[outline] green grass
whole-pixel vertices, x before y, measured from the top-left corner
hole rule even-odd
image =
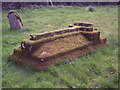
[[[3,10],[2,17],[2,71],[2,87],[5,88],[37,88],[68,88],[66,87],[75,88],[117,88],[118,86],[118,15],[118,7],[116,6],[98,6],[100,7],[95,6],[96,10],[97,11],[93,12],[85,11],[86,7],[54,7],[56,8],[45,7],[33,10],[34,9],[24,10],[17,10],[20,14],[21,15],[24,26],[24,30],[11,30],[9,24],[7,17],[8,10],[7,12]],[[21,40],[28,38],[31,33],[39,33],[52,30],[66,28],[70,24],[74,23],[76,21],[82,21],[94,23],[94,26],[100,30],[102,36],[103,36],[107,37],[109,44],[109,46],[107,46],[80,58],[78,58],[73,61],[68,61],[65,63],[58,66],[53,66],[48,69],[45,71],[38,72],[34,71],[31,67],[27,66],[28,67],[23,67],[18,65],[14,62],[9,60],[9,55],[13,52],[13,48],[21,44]],[[109,73],[114,72],[114,75]]]

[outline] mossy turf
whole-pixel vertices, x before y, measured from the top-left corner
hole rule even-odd
[[[118,32],[118,7],[116,6],[98,6],[100,7],[95,7],[97,11],[93,12],[85,11],[86,7],[53,7],[55,8],[48,7],[38,8],[40,9],[28,10],[23,9],[21,10],[16,10],[20,13],[24,25],[24,29],[22,30],[11,30],[9,24],[7,17],[8,11],[3,10],[2,17],[2,49],[2,70],[3,68],[2,77],[2,87],[4,88],[8,87],[15,88],[17,87],[22,88],[58,88],[62,87],[63,88],[67,87],[74,88],[78,87],[79,88],[117,88],[118,86]],[[73,62],[73,60],[70,61],[66,60],[66,63],[62,64],[58,66],[53,66],[46,70],[47,71],[38,72],[34,71],[31,66],[23,67],[20,66],[13,62],[8,59],[9,55],[13,52],[13,48],[21,44],[21,40],[28,38],[29,40],[29,35],[33,33],[41,33],[66,27],[67,28],[70,23],[74,23],[74,21],[81,21],[90,22],[94,23],[95,27],[101,32],[101,35],[107,37],[110,46],[106,46],[92,53],[87,55],[80,58],[76,58]]]

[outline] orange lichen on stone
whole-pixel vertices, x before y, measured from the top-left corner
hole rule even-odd
[[[30,35],[30,39],[26,39],[22,40],[21,45],[22,46],[19,46],[14,49],[14,53],[11,56],[11,58],[17,62],[22,64],[25,65],[30,65],[34,67],[35,69],[39,70],[43,70],[47,68],[49,67],[47,66],[53,65],[64,62],[67,58],[68,60],[72,58],[72,59],[77,58],[81,56],[85,55],[97,49],[102,46],[107,45],[107,41],[106,38],[101,38],[100,35],[100,31],[94,28],[93,25],[93,24],[81,22],[77,22],[78,24],[73,25],[73,27],[72,28],[68,28],[56,30],[48,32],[36,34],[32,34]]]

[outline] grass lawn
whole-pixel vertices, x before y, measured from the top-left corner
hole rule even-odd
[[[118,86],[118,7],[116,6],[98,6],[100,7],[95,6],[96,10],[97,11],[93,12],[86,11],[86,7],[58,7],[52,8],[48,7],[38,8],[40,9],[16,10],[20,13],[24,25],[24,29],[22,30],[11,30],[9,24],[7,17],[8,10],[7,12],[3,10],[2,17],[2,75],[2,87],[5,88],[68,88],[66,87],[73,88],[117,88]],[[27,66],[28,67],[23,67],[18,65],[14,62],[9,60],[9,55],[13,52],[13,48],[21,44],[21,40],[28,38],[31,33],[40,33],[57,29],[60,29],[68,27],[68,25],[73,23],[76,21],[82,21],[94,23],[94,26],[100,30],[102,36],[108,37],[107,38],[110,46],[106,46],[92,53],[77,59],[73,61],[62,64],[58,66],[53,66],[48,69],[45,71],[37,72],[35,71],[31,68]],[[112,75],[111,72],[115,72]]]

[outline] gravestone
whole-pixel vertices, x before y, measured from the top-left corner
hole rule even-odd
[[[23,29],[23,24],[20,16],[17,11],[13,10],[11,10],[10,12],[9,10],[8,16],[7,16],[9,20],[9,22],[11,29],[17,30],[18,29]]]
[[[89,6],[85,9],[88,11],[94,12],[95,10],[94,6]]]
[[[83,56],[94,51],[103,46],[108,44],[107,40],[105,37],[101,37],[100,32],[98,29],[94,28],[92,23],[84,22],[78,22],[78,21],[73,24],[71,24],[69,28],[60,29],[52,31],[41,33],[35,33],[31,34],[29,39],[25,39],[21,41],[21,45],[15,48],[14,47],[14,51],[11,55],[10,58],[15,61],[19,64],[24,65],[28,65],[33,67],[38,70],[43,70],[49,67],[49,66],[59,64],[65,62],[65,60],[72,60],[79,57]]]

